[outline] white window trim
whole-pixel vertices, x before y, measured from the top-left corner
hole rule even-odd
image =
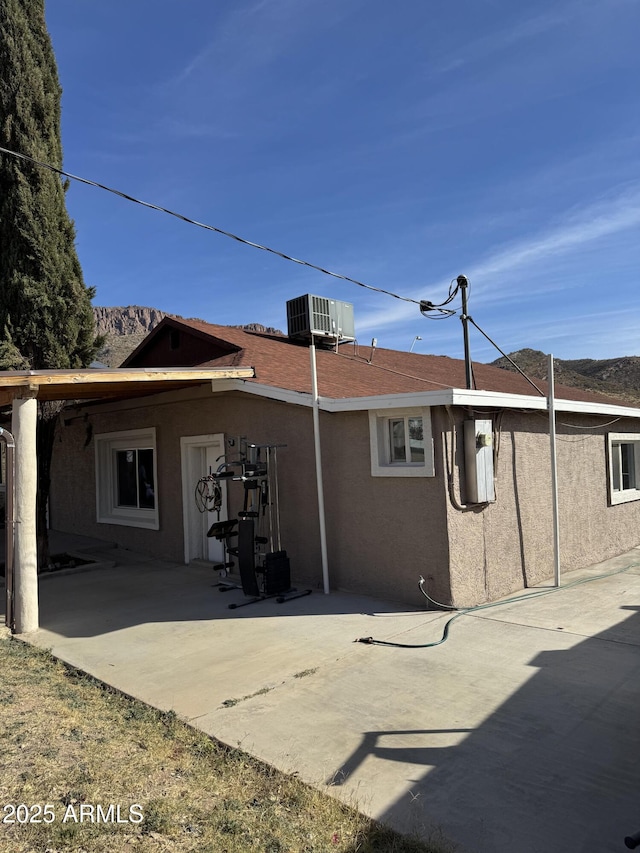
[[[158,530],[159,522],[156,433],[155,427],[99,434],[95,436],[96,500],[96,513],[98,523],[104,523]],[[155,507],[151,509],[130,507],[121,507],[116,505],[116,481],[114,453],[118,450],[131,450],[134,449],[153,449],[153,460],[155,492]]]
[[[609,487],[609,498],[611,506],[632,501],[640,500],[640,488],[635,487],[630,489],[624,489],[614,490],[613,471],[613,455],[614,451],[613,446],[614,443],[627,443],[634,444],[635,483],[640,485],[640,433],[609,433],[607,436],[607,452]]]
[[[371,475],[375,477],[435,477],[434,455],[431,422],[431,414],[429,406],[412,408],[369,410],[369,419],[371,468]],[[390,461],[389,421],[407,417],[422,417],[423,427],[425,458],[424,463],[394,462]]]

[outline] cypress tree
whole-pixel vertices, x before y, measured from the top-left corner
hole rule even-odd
[[[101,343],[96,337],[91,302],[95,290],[85,286],[75,247],[75,229],[66,209],[65,196],[67,186],[56,173],[0,152],[0,369],[68,369],[88,366]],[[44,0],[0,0],[0,145],[62,169],[62,150],[60,129],[61,91],[55,58],[44,15]],[[41,564],[48,561],[45,513],[49,490],[49,471],[57,409],[52,405],[40,407],[39,434],[39,535]]]

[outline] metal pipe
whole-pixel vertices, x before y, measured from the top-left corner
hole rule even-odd
[[[315,456],[320,536],[321,554],[324,594],[330,594],[326,532],[321,453],[319,416],[319,402],[315,345],[312,336],[310,350],[313,408],[313,425]]]
[[[457,498],[455,494],[454,474],[456,445],[455,434],[455,420],[450,406],[446,405],[445,409],[448,415],[451,427],[451,440],[450,463],[447,459],[447,482],[449,498],[452,505],[457,511],[464,511],[477,508],[478,505],[466,504],[462,504]],[[445,459],[447,455],[446,440],[446,431],[443,433],[445,442]]]
[[[274,485],[275,487],[274,496],[276,512],[277,538],[277,549],[278,551],[282,550],[281,541],[281,526],[280,511],[279,490],[278,473],[277,450],[277,446],[273,446],[274,472]]]
[[[275,498],[274,494],[273,483],[272,461],[271,447],[267,445],[265,452],[267,471],[267,477],[266,481],[267,487],[267,494],[269,518],[269,546],[272,553],[274,552],[274,513],[273,502]]]
[[[6,446],[6,469],[7,477],[5,503],[5,582],[6,596],[5,625],[12,631],[14,627],[13,608],[14,553],[15,519],[15,441],[13,435],[7,430],[0,427],[0,437]]]
[[[560,587],[560,552],[559,529],[558,487],[557,478],[556,437],[554,383],[554,369],[553,356],[549,353],[548,360],[548,400],[550,444],[552,500],[553,516],[554,564],[554,583],[556,587]]]
[[[473,390],[473,378],[469,339],[468,324],[469,319],[468,312],[468,300],[467,296],[468,282],[467,278],[463,275],[457,276],[457,283],[460,288],[462,304],[461,319],[463,331],[465,370],[466,386],[468,390]]]

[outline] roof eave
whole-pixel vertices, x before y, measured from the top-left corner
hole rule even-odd
[[[489,391],[452,388],[429,391],[342,398],[320,397],[319,404],[321,409],[329,412],[377,410],[399,408],[444,406],[480,407],[546,411],[548,407],[548,397]],[[266,385],[253,381],[230,379],[216,382],[212,387],[215,392],[240,391],[297,405],[312,406],[313,401],[310,393]],[[571,400],[556,397],[555,405],[556,411],[640,418],[640,408],[621,405]]]

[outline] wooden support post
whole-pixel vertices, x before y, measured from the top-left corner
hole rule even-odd
[[[39,628],[36,517],[37,470],[36,434],[37,424],[37,401],[33,392],[32,395],[14,398],[12,406],[12,429],[16,446],[15,516],[16,520],[14,563],[15,568],[14,583],[14,613],[15,633],[21,634],[35,631]]]

